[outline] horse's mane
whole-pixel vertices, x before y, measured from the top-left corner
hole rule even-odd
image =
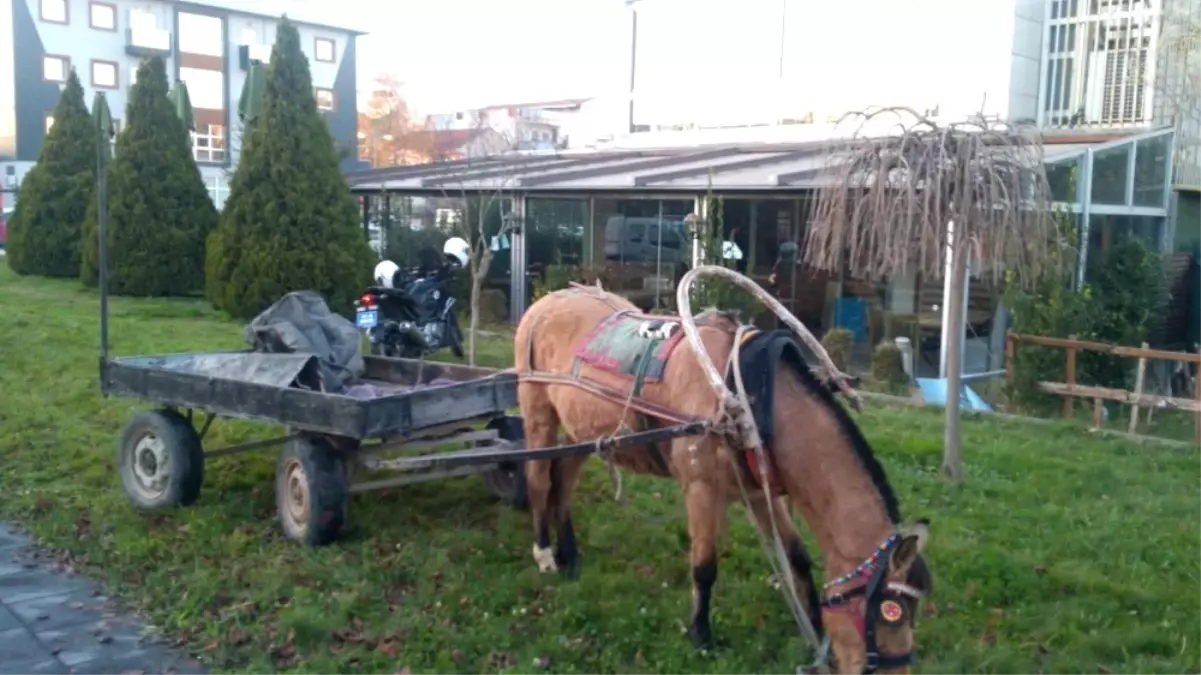
[[[783,358],[791,364],[801,384],[828,409],[834,417],[844,437],[850,443],[857,461],[868,474],[880,497],[893,524],[898,524],[901,520],[899,502],[882,466],[875,457],[870,445],[855,422],[844,407],[837,401],[831,389],[814,374],[805,361],[800,346],[793,340],[793,349],[785,349]],[[731,313],[713,308],[709,308],[696,315],[695,320],[698,325],[727,329],[733,334],[740,324],[739,319]]]
[[[849,441],[857,460],[870,477],[893,524],[899,524],[901,520],[899,501],[890,483],[882,466],[875,457],[870,445],[843,405],[836,400],[833,392],[819,380],[804,361],[799,348],[785,351],[784,360],[789,361],[800,382],[810,393],[827,407],[837,422],[845,438]]]

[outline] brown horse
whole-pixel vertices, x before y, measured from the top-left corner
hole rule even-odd
[[[673,439],[664,451],[654,446],[617,448],[609,456],[615,464],[639,473],[675,478],[682,486],[687,509],[693,586],[693,608],[689,633],[700,648],[711,648],[710,600],[717,573],[716,539],[723,528],[728,504],[748,490],[748,505],[756,525],[770,536],[772,514],[810,621],[827,632],[839,672],[908,671],[917,601],[930,587],[930,574],[920,554],[928,534],[925,521],[901,527],[897,500],[858,428],[822,382],[802,367],[780,369],[774,379],[774,439],[769,453],[780,490],[764,491],[740,451],[717,434]],[[554,447],[561,426],[568,442],[582,442],[691,419],[712,419],[720,403],[686,340],[668,356],[658,382],[646,382],[634,398],[630,376],[577,361],[577,348],[616,312],[638,312],[631,302],[602,290],[575,287],[552,293],[535,302],[522,318],[515,335],[516,370],[521,379],[518,394],[528,448]],[[572,497],[586,456],[528,462],[526,469],[535,536],[533,555],[542,572],[577,571],[579,553],[572,521]],[[706,353],[721,369],[733,351],[737,322],[727,315],[708,311],[696,320]],[[813,531],[824,556],[828,578],[821,601],[812,579],[811,563],[780,492],[787,495]],[[630,408],[630,401],[646,402],[641,414]],[[556,532],[557,546],[551,551],[551,529]]]

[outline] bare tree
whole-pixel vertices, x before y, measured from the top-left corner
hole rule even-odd
[[[885,108],[873,111],[852,113],[840,119],[858,122],[852,133],[829,144],[826,169],[828,185],[820,190],[806,245],[805,262],[823,270],[838,271],[846,264],[849,274],[874,281],[895,278],[913,270],[934,278],[944,277],[948,251],[951,258],[950,300],[942,319],[949,324],[947,352],[947,391],[945,445],[942,473],[956,483],[964,478],[958,421],[964,293],[969,260],[989,261],[992,278],[1015,273],[1020,281],[1036,278],[1049,257],[1051,224],[1049,194],[1039,136],[983,117],[943,126],[909,108]],[[881,123],[896,122],[885,129],[886,135],[871,137],[865,131],[882,128]]]
[[[459,205],[458,218],[449,218],[447,224],[451,233],[466,240],[469,246],[469,259],[468,266],[471,278],[467,356],[470,365],[476,364],[481,300],[483,291],[495,254],[493,243],[501,244],[513,232],[521,227],[525,214],[518,208],[516,175],[505,169],[503,157],[514,145],[513,140],[491,128],[481,126],[480,133],[487,133],[491,139],[488,145],[480,148],[489,154],[460,159],[454,169],[455,179],[446,181],[455,183],[455,187],[444,190],[444,197],[455,199]],[[525,270],[513,269],[511,274],[524,274]]]

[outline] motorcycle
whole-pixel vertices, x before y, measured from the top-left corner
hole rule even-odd
[[[376,285],[369,287],[356,302],[356,326],[367,334],[372,354],[389,357],[420,358],[448,347],[460,359],[463,355],[463,339],[455,311],[455,300],[449,289],[454,273],[468,262],[468,243],[460,238],[452,238],[444,245],[441,257],[431,248],[419,252],[419,266],[406,271],[387,259],[377,265],[374,274]]]

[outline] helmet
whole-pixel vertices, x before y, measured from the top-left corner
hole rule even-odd
[[[452,237],[446,241],[443,248],[443,254],[452,259],[462,266],[466,266],[469,260],[470,247],[467,241],[458,237]]]
[[[373,276],[378,286],[389,289],[393,287],[393,281],[395,273],[399,270],[399,266],[389,260],[384,260],[375,266]]]

